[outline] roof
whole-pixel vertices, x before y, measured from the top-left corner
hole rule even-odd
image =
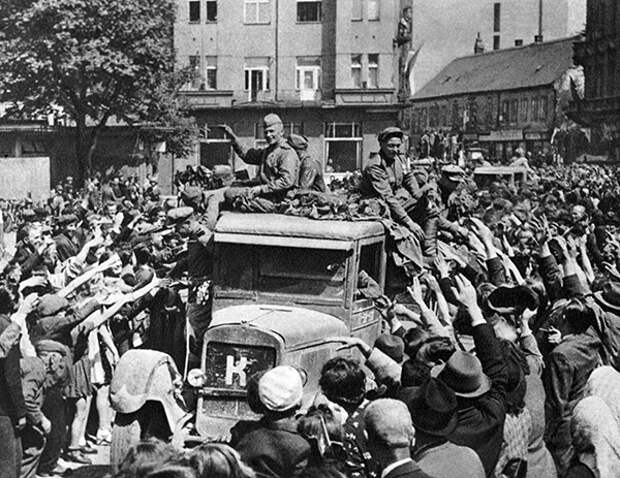
[[[354,221],[318,220],[281,214],[258,214],[224,213],[218,221],[215,229],[216,234],[240,234],[258,236],[274,236],[290,238],[319,239],[342,241],[352,241],[365,238],[381,236],[384,234],[384,227],[379,221]]]
[[[529,45],[458,58],[450,63],[412,97],[411,101],[478,92],[487,92],[529,88],[551,85],[573,66],[573,45],[580,37],[575,36],[548,42],[534,43]]]
[[[328,337],[348,335],[348,331],[344,322],[333,316],[313,310],[279,305],[240,305],[225,308],[215,312],[209,329],[220,326],[246,324],[250,326],[269,330],[280,336],[288,347],[295,347],[296,345],[322,341]]]

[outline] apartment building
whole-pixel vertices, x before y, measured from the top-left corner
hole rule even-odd
[[[385,127],[397,124],[401,107],[397,99],[396,49],[394,42],[402,7],[401,0],[342,0],[336,1],[302,0],[179,0],[174,39],[178,65],[191,67],[194,72],[193,79],[182,91],[204,133],[196,152],[199,163],[209,166],[220,163],[231,163],[237,171],[247,167],[238,159],[216,125],[226,123],[235,129],[247,145],[263,145],[262,117],[273,112],[280,115],[288,132],[301,133],[308,137],[310,153],[323,159],[327,173],[340,173],[360,168],[370,153],[377,150],[376,133]]]
[[[575,60],[585,69],[585,94],[583,100],[575,101],[572,106],[572,116],[583,125],[591,129],[590,139],[591,144],[590,153],[603,156],[615,161],[620,161],[620,2],[616,0],[588,0],[587,25],[585,39],[575,45]]]

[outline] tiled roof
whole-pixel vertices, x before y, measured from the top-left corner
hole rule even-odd
[[[436,76],[413,95],[412,99],[417,100],[478,92],[500,91],[549,85],[561,77],[573,64],[573,45],[580,37],[576,36],[553,41],[500,50],[458,58],[451,62]]]

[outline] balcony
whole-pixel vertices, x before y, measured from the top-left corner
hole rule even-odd
[[[233,90],[184,90],[179,92],[179,96],[186,100],[190,109],[215,108],[222,108],[231,107],[233,103]]]
[[[383,88],[365,89],[352,88],[348,89],[335,89],[335,99],[336,105],[343,106],[357,106],[380,105],[391,105],[398,102],[397,101],[396,91],[391,88],[387,89]]]

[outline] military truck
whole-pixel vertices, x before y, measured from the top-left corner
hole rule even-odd
[[[374,221],[355,222],[311,219],[277,214],[224,213],[218,221],[214,235],[215,253],[212,322],[204,334],[200,367],[188,372],[187,383],[198,396],[195,409],[189,410],[181,398],[181,377],[165,354],[147,350],[132,350],[121,357],[111,385],[111,400],[117,413],[112,440],[112,463],[119,463],[131,443],[152,435],[182,444],[214,438],[225,438],[236,421],[256,418],[246,402],[246,386],[252,374],[282,364],[294,365],[307,376],[304,399],[309,402],[317,391],[320,368],[323,363],[336,354],[336,344],[325,341],[331,336],[354,335],[372,344],[380,331],[380,318],[373,302],[358,291],[360,276],[370,276],[382,289],[385,284],[386,266],[385,233],[381,223]],[[132,380],[138,362],[143,370],[140,380]],[[159,386],[148,378],[158,375]]]

